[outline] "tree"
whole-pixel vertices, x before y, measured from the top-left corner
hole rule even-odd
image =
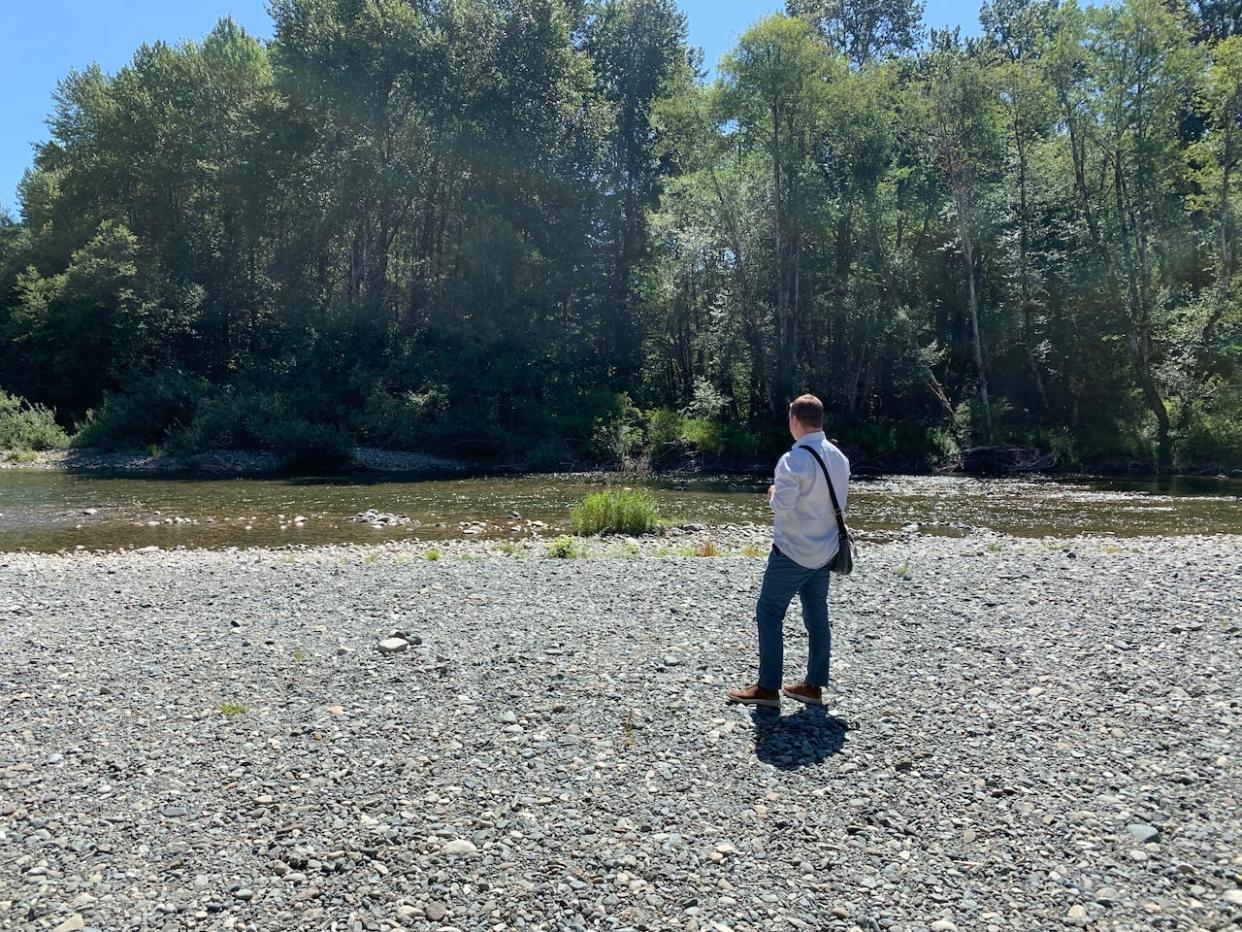
[[[872,60],[905,53],[914,48],[920,36],[923,11],[923,4],[917,0],[787,0],[787,11],[790,16],[806,17],[817,26],[832,49],[846,56],[854,66],[860,68]]]
[[[772,251],[774,285],[773,306],[777,348],[775,361],[773,409],[781,407],[792,397],[795,359],[801,314],[801,261],[810,220],[805,194],[812,172],[812,152],[825,115],[827,85],[835,59],[827,55],[819,36],[805,21],[775,14],[759,22],[742,36],[737,49],[722,60],[718,100],[721,122],[736,122],[738,143],[744,150],[761,154],[770,180]]]

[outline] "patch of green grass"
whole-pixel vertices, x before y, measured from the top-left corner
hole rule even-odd
[[[636,544],[632,543],[626,543],[622,548],[623,555],[629,557],[637,556],[639,552],[639,548]]]
[[[520,551],[518,545],[512,541],[506,540],[500,542],[497,548],[502,555],[509,556],[516,556]]]
[[[752,544],[748,544],[743,547],[741,553],[745,556],[751,558],[760,558],[765,556],[765,551],[759,546]]]
[[[633,710],[627,712],[627,716],[623,724],[624,736],[624,746],[628,749],[633,748],[635,744],[635,731],[633,719]]]
[[[21,464],[29,463],[37,461],[39,457],[38,452],[31,450],[17,450],[9,453],[7,456],[8,461]]]
[[[367,564],[374,564],[378,562],[380,558],[379,552],[370,552],[364,558],[364,562]]]
[[[654,498],[648,492],[625,489],[618,489],[591,494],[571,510],[571,525],[575,534],[586,536],[612,533],[634,535],[654,533],[659,527],[659,514]]]
[[[1004,546],[997,542],[991,542],[986,545],[987,551],[991,553],[1000,553],[1004,551]]]
[[[244,705],[233,702],[224,702],[219,708],[219,714],[226,716],[236,716],[245,714],[248,710]]]
[[[903,577],[909,574],[910,570],[910,565],[908,560],[906,560],[897,567],[894,571],[895,574]]]
[[[425,554],[425,559],[433,563],[441,559],[441,553],[439,549],[434,547],[427,550]]]
[[[300,645],[293,650],[292,659],[296,662],[305,662],[308,658],[307,652]]]
[[[585,551],[581,549],[573,538],[563,534],[550,543],[546,548],[546,552],[549,557],[559,559],[574,559],[585,555]]]

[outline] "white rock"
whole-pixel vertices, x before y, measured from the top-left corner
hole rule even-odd
[[[456,839],[450,841],[443,845],[441,853],[451,856],[468,856],[477,853],[477,847],[471,841],[464,839]]]
[[[408,649],[410,643],[402,638],[394,637],[390,637],[379,642],[378,648],[381,653],[388,654],[402,652]]]

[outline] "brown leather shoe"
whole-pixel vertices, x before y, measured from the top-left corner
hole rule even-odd
[[[764,707],[780,707],[780,691],[761,689],[757,685],[744,688],[727,691],[727,698],[729,702],[739,704]]]
[[[783,692],[786,696],[809,705],[823,705],[823,688],[816,686],[808,686],[802,683],[784,685]]]

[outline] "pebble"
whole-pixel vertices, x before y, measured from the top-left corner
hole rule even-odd
[[[427,918],[434,922],[439,922],[444,918],[448,911],[446,905],[440,902],[433,901],[425,907],[425,914]]]
[[[469,840],[461,839],[455,839],[444,844],[441,849],[441,853],[451,856],[466,856],[476,854],[478,849],[475,844]]]
[[[391,637],[381,640],[379,643],[378,648],[381,653],[389,654],[403,652],[407,650],[410,645],[408,641],[403,638],[395,637]]]
[[[1159,829],[1149,824],[1143,823],[1132,823],[1127,826],[1128,833],[1136,840],[1140,843],[1146,843],[1158,841],[1161,833]]]

